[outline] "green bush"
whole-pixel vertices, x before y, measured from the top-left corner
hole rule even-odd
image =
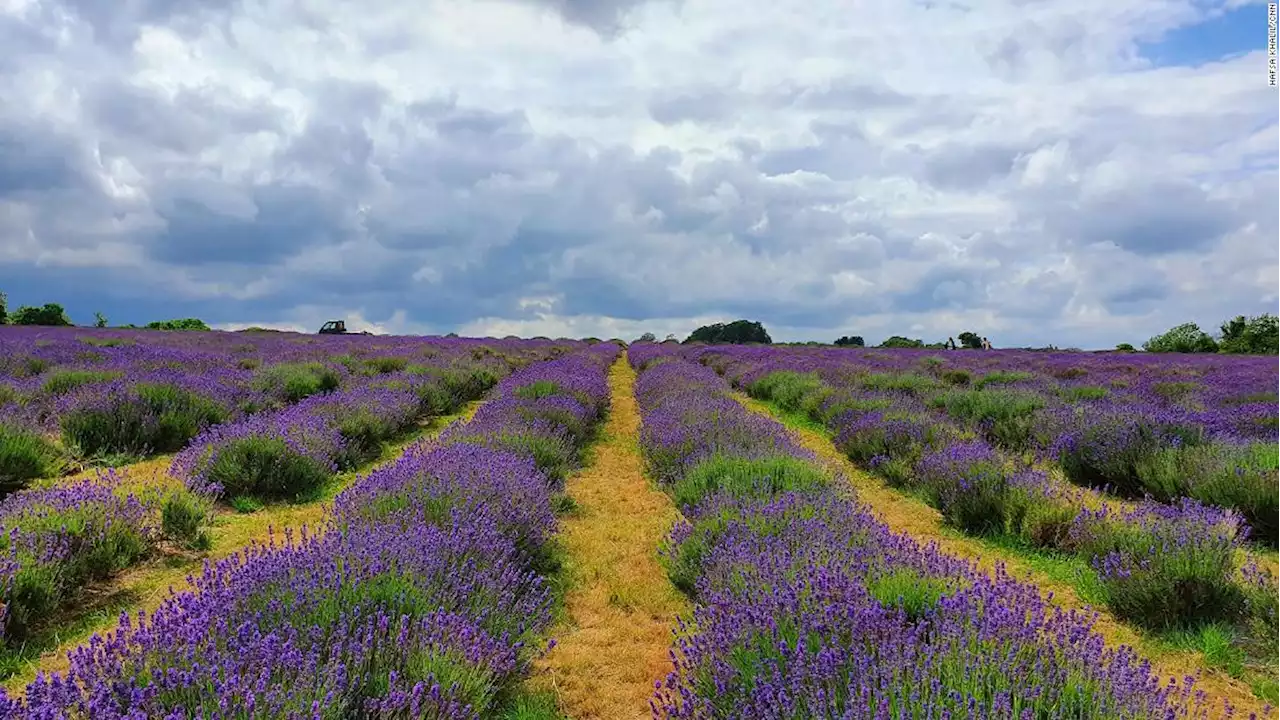
[[[284,499],[294,500],[321,487],[332,475],[330,470],[319,462],[294,451],[282,437],[249,436],[233,440],[219,447],[206,471],[207,480],[221,485],[223,497],[237,497],[246,496],[262,500]]]
[[[815,373],[800,373],[789,371],[778,371],[766,375],[753,383],[748,389],[748,393],[754,397],[770,400],[789,412],[804,411],[808,414],[816,410],[817,406],[831,391]]]
[[[670,489],[677,507],[686,508],[694,506],[713,494],[722,493],[739,497],[755,497],[768,498],[783,492],[808,490],[825,485],[829,481],[826,472],[807,461],[789,456],[778,456],[761,459],[749,459],[720,456],[713,456],[701,461],[675,482]]]
[[[266,367],[258,371],[253,381],[254,388],[286,403],[294,403],[310,396],[339,389],[341,378],[337,370],[319,362],[307,363],[282,363]]]
[[[167,496],[161,506],[161,528],[164,535],[171,540],[193,549],[207,549],[210,543],[205,528],[212,519],[212,503],[205,497],[183,489],[174,491]]]
[[[1148,352],[1207,353],[1218,352],[1218,344],[1213,338],[1203,331],[1194,323],[1186,323],[1175,327],[1163,334],[1152,337],[1143,344],[1143,349]]]
[[[949,416],[976,425],[990,442],[1010,450],[1019,451],[1026,449],[1032,440],[1035,428],[1035,413],[1046,405],[1044,399],[1035,394],[1011,390],[998,389],[994,390],[949,390],[931,399],[930,406],[944,409]]]
[[[985,375],[975,383],[975,388],[980,389],[994,385],[1006,385],[1020,382],[1031,379],[1033,376],[1031,373],[1022,371],[995,371]]]
[[[226,409],[211,399],[172,385],[147,383],[137,385],[108,399],[104,404],[92,404],[71,410],[63,415],[61,425],[64,442],[85,456],[112,454],[147,454],[171,452],[181,449],[207,426],[227,421],[229,414]]]
[[[88,505],[26,515],[6,530],[37,537],[61,536],[73,551],[60,561],[42,562],[33,557],[23,558],[19,549],[19,568],[7,593],[8,602],[4,633],[7,643],[27,637],[35,624],[47,618],[65,603],[68,595],[87,582],[103,579],[135,563],[150,551],[151,543],[142,529],[128,522],[111,522],[98,504]],[[8,557],[11,551],[9,531],[0,534],[0,553]]]
[[[902,567],[879,571],[868,578],[866,585],[869,593],[883,608],[900,610],[909,622],[915,623],[923,619],[936,608],[939,602],[951,588],[948,582],[940,578],[925,577],[914,569]]]
[[[23,306],[14,311],[9,318],[10,323],[14,325],[39,326],[54,326],[71,327],[72,323],[67,316],[64,308],[58,303],[48,303],[40,307]]]
[[[940,383],[932,377],[908,373],[904,374],[887,373],[866,375],[861,381],[862,387],[869,390],[892,392],[898,392],[914,396],[924,396],[938,389]]]
[[[390,374],[404,370],[409,365],[409,359],[405,357],[393,356],[367,358],[364,362],[366,367],[372,372],[376,374]]]
[[[174,331],[209,331],[212,329],[203,321],[196,318],[177,319],[151,322],[144,327],[147,329]]]
[[[46,377],[41,386],[41,392],[51,395],[60,395],[83,385],[106,382],[119,377],[122,373],[115,371],[104,371],[65,369],[51,371]]]
[[[941,376],[942,380],[947,384],[953,386],[967,386],[971,383],[972,379],[971,373],[965,370],[954,369],[943,372]]]
[[[64,461],[61,451],[52,443],[34,431],[0,422],[0,494],[11,492],[33,479],[58,476],[61,472]]]

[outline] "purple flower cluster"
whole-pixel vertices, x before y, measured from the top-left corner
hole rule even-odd
[[[769,492],[763,483],[761,494],[715,494],[682,506],[689,521],[674,529],[666,554],[669,569],[694,566],[697,605],[692,622],[679,631],[674,671],[659,688],[653,704],[657,718],[791,718],[795,717],[1176,718],[1208,716],[1192,683],[1163,685],[1128,647],[1108,648],[1092,629],[1093,617],[1054,609],[1033,588],[998,571],[994,576],[893,532],[847,497],[837,484]],[[646,346],[637,388],[644,425],[671,426],[665,415],[673,410],[698,427],[704,414],[731,426],[747,413],[720,403],[728,386],[698,366],[676,359],[653,363],[659,355]],[[699,434],[676,442],[646,428],[641,448],[651,464],[681,475],[681,465],[664,459],[674,444],[683,456],[704,458],[682,471],[686,476],[700,473],[732,452],[745,459],[775,455],[809,462],[786,443],[776,422],[755,446],[737,436],[731,444],[709,434],[707,442],[720,444],[718,452],[703,452]],[[993,456],[971,446],[963,454],[985,462]]]
[[[112,471],[83,480],[42,489],[21,490],[0,501],[0,632],[0,641],[6,646],[22,640],[34,624],[48,617],[82,589],[84,582],[102,578],[125,567],[147,554],[159,536],[159,495],[142,498],[123,489],[123,478]]]
[[[278,333],[169,332],[6,327],[0,328],[0,410],[7,424],[0,436],[0,486],[6,487],[48,474],[62,464],[47,457],[105,460],[131,455],[177,452],[204,429],[282,407],[306,397],[338,389],[367,392],[345,396],[356,405],[378,406],[379,400],[367,391],[372,385],[414,392],[418,401],[417,416],[452,412],[461,404],[478,396],[511,369],[551,359],[582,345],[574,342],[445,338],[309,336]],[[367,435],[371,425],[398,424],[389,409],[360,430]]]
[[[497,385],[495,398],[481,407],[470,423],[447,429],[440,437],[441,444],[466,443],[492,448],[510,450],[532,457],[540,470],[556,485],[560,484],[568,472],[580,462],[580,453],[608,406],[609,391],[604,371],[621,350],[613,343],[601,343],[584,352],[569,355],[517,371]]]
[[[174,594],[151,616],[123,617],[117,631],[72,651],[67,674],[37,677],[20,701],[0,695],[0,713],[6,717],[181,718],[477,718],[494,716],[536,652],[538,638],[550,622],[550,596],[537,564],[553,524],[549,481],[530,454],[445,440],[417,445],[397,461],[363,476],[337,499],[324,533],[255,546],[232,558],[208,565],[191,590]],[[501,393],[518,397],[539,380],[554,379],[560,389],[538,388],[539,400],[588,391],[597,422],[608,398],[603,371],[613,352],[585,351],[556,360],[553,369],[526,368],[525,381],[504,382]],[[513,423],[527,422],[519,415],[503,411]]]

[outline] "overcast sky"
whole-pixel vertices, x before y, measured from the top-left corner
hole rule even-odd
[[[81,325],[100,310],[115,324],[195,315],[222,327],[265,325],[314,331],[328,318],[383,332],[622,337],[687,332],[701,323],[743,317],[763,321],[778,341],[903,334],[933,340],[973,329],[1000,345],[1114,346],[1191,319],[1212,328],[1229,315],[1277,311],[1279,279],[1277,91],[1267,86],[1266,4],[1227,0],[922,0],[465,0],[405,2],[386,0],[0,0],[0,286],[13,305],[61,302]]]

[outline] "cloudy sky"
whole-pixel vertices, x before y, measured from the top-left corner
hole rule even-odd
[[[385,332],[634,337],[646,331],[683,334],[701,323],[742,317],[761,320],[779,340],[903,334],[932,340],[972,328],[999,345],[1110,347],[1191,319],[1211,328],[1230,315],[1277,311],[1279,279],[1277,91],[1267,86],[1266,5],[1245,0],[709,0],[116,0],[0,0],[0,286],[13,306],[58,301],[83,325],[99,310],[115,324],[194,315],[226,328],[253,324],[313,330],[332,317]]]

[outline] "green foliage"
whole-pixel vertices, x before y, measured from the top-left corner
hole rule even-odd
[[[161,530],[166,537],[191,549],[207,549],[211,542],[205,530],[212,518],[212,503],[206,498],[183,488],[170,493],[161,506]]]
[[[769,374],[754,382],[747,391],[754,397],[769,399],[790,412],[803,411],[807,414],[815,410],[818,404],[830,391],[815,373],[800,373],[789,371],[777,371]]]
[[[982,349],[982,337],[970,331],[960,332],[957,338],[960,342],[961,347],[968,349]]]
[[[121,375],[120,371],[103,371],[68,369],[58,369],[48,374],[41,386],[41,392],[50,395],[59,395],[84,385],[109,381]]]
[[[928,376],[909,373],[884,373],[868,375],[861,379],[861,384],[863,388],[870,390],[898,392],[914,396],[923,396],[939,388],[938,380]]]
[[[33,431],[0,422],[0,494],[15,490],[29,480],[46,477],[52,477],[60,474],[63,464],[62,453],[53,443]]]
[[[901,336],[891,336],[880,344],[878,347],[883,348],[922,348],[925,346],[922,340],[916,339],[911,339]]]
[[[645,332],[638,338],[637,338],[636,342],[656,342],[656,335],[651,332]]]
[[[1195,392],[1203,389],[1199,383],[1183,381],[1167,382],[1155,383],[1150,387],[1153,393],[1170,402],[1179,402],[1191,398]]]
[[[567,720],[567,716],[559,711],[554,693],[543,691],[538,693],[528,692],[521,692],[504,704],[502,708],[495,716],[495,720]]]
[[[384,356],[365,359],[364,363],[367,369],[374,374],[390,374],[404,370],[409,365],[409,359],[405,357],[395,356]]]
[[[946,384],[954,386],[967,386],[971,383],[972,377],[970,373],[965,370],[954,369],[942,372],[941,378]]]
[[[4,631],[5,641],[22,639],[30,633],[34,625],[50,616],[67,601],[68,596],[88,581],[103,579],[131,565],[148,553],[152,545],[141,528],[126,522],[113,522],[100,504],[86,504],[63,509],[27,514],[6,530],[33,536],[60,535],[73,551],[58,561],[42,562],[17,548],[18,569],[7,589],[8,606]],[[10,533],[0,533],[0,554],[8,557],[15,551],[10,546]]]
[[[134,386],[131,392],[122,393],[105,404],[96,404],[74,409],[63,415],[61,426],[64,441],[86,456],[114,453],[145,454],[171,452],[183,448],[188,441],[209,425],[225,422],[228,418],[227,410],[211,399],[172,385],[147,383]]]
[[[321,362],[282,363],[269,366],[258,371],[253,381],[253,387],[284,402],[293,403],[315,394],[336,390],[340,384],[339,372]]]
[[[209,331],[212,329],[203,321],[196,318],[182,318],[148,323],[145,327],[146,329],[176,331]]]
[[[742,319],[726,324],[717,323],[701,327],[692,332],[684,343],[698,342],[713,344],[740,344],[751,343],[772,344],[771,338],[761,323]]]
[[[108,324],[108,321],[105,315],[100,312],[94,312],[95,321],[94,326],[96,328],[106,328]]]
[[[1142,558],[1141,562],[1129,563],[1123,572],[1106,573],[1102,578],[1107,604],[1116,615],[1146,628],[1163,630],[1182,625],[1193,625],[1240,618],[1246,609],[1244,591],[1233,580],[1235,572],[1235,549],[1233,541],[1225,532],[1222,539],[1213,543],[1205,542],[1183,545],[1171,541],[1151,528],[1118,519],[1111,522],[1093,524],[1090,532],[1082,537],[1077,551],[1083,556],[1096,558],[1117,557]]]
[[[48,303],[40,307],[23,306],[14,311],[9,320],[13,325],[40,326],[62,326],[66,327],[73,326],[62,305],[54,303]]]
[[[720,456],[713,456],[700,462],[675,482],[670,491],[678,508],[692,507],[713,494],[720,493],[743,497],[771,497],[783,492],[806,490],[824,485],[829,481],[826,472],[809,462],[789,456],[778,456],[759,459],[749,459]]]
[[[948,584],[944,579],[925,577],[912,568],[900,567],[882,571],[868,578],[866,586],[869,593],[885,609],[897,609],[903,612],[909,622],[917,622],[929,614],[948,591]]]
[[[865,342],[862,336],[843,336],[834,341],[834,345],[839,346],[861,347],[865,347]]]
[[[979,389],[994,385],[1008,385],[1031,379],[1033,377],[1032,373],[1021,371],[995,371],[985,375],[979,379],[975,386]]]
[[[260,500],[284,499],[293,500],[322,486],[332,475],[320,462],[304,456],[289,447],[285,440],[277,437],[249,436],[233,440],[218,448],[206,470],[208,481],[222,485],[222,496],[235,498],[245,496]]]
[[[1132,344],[1128,343],[1121,343],[1116,346],[1116,351],[1128,353],[1137,352],[1137,350]]]
[[[1218,352],[1218,343],[1210,336],[1199,328],[1196,323],[1190,322],[1175,327],[1163,334],[1152,337],[1143,344],[1143,349],[1148,352],[1209,353]]]
[[[1268,314],[1250,318],[1241,315],[1221,324],[1220,352],[1236,354],[1264,354],[1275,355],[1280,353],[1280,329],[1278,329],[1277,316]]]
[[[0,291],[0,325],[9,323],[7,307],[7,295]]]
[[[1003,389],[988,390],[950,390],[930,400],[931,406],[944,409],[951,417],[966,421],[979,427],[988,440],[1009,450],[1018,451],[1025,449],[1032,438],[1036,411],[1044,407],[1045,400],[1037,394]]]

